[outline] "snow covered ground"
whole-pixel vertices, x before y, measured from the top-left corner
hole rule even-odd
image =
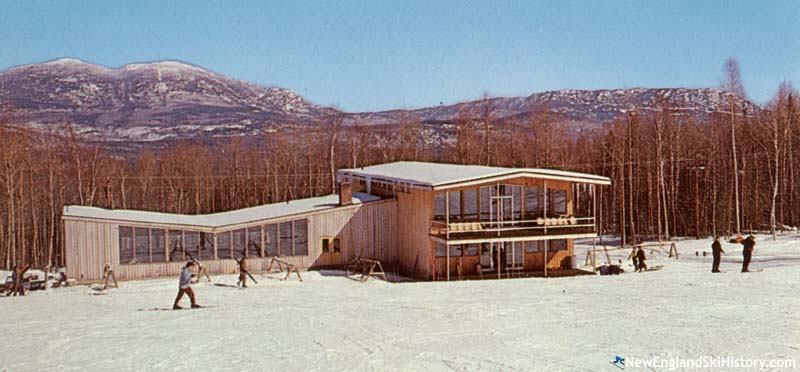
[[[681,258],[676,261],[648,250],[651,265],[665,265],[661,271],[605,276],[395,284],[374,280],[363,284],[333,272],[304,272],[304,282],[278,280],[279,274],[255,275],[260,283],[245,290],[236,289],[234,276],[214,276],[215,284],[195,284],[199,302],[211,308],[179,311],[156,311],[152,308],[169,308],[177,291],[177,279],[123,282],[119,288],[97,296],[86,286],[32,292],[26,298],[0,298],[2,346],[0,350],[0,371],[301,371],[310,370],[387,371],[617,371],[610,362],[618,355],[628,358],[628,370],[670,370],[666,368],[633,368],[633,359],[723,357],[758,359],[792,359],[800,365],[800,235],[784,235],[775,243],[766,236],[759,236],[751,268],[764,271],[740,274],[741,245],[725,244],[721,275],[710,273],[711,257],[694,256],[694,251],[710,250],[710,240],[678,242]],[[579,263],[583,262],[586,246],[577,247]],[[611,259],[624,258],[629,252],[614,251]],[[765,370],[800,370],[796,368],[769,368]]]

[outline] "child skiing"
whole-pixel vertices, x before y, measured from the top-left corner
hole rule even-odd
[[[182,309],[182,307],[178,305],[184,294],[188,294],[191,302],[191,308],[197,308],[202,307],[197,304],[194,292],[191,287],[191,282],[192,278],[191,267],[195,265],[193,261],[189,261],[182,270],[180,275],[179,284],[179,290],[176,298],[173,305],[173,310]]]

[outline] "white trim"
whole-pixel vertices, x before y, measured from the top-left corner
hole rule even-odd
[[[524,237],[496,237],[480,239],[474,239],[452,240],[446,242],[447,245],[472,244],[490,242],[506,242],[504,241],[513,242],[536,241],[549,240],[564,239],[597,238],[597,233],[588,233],[584,234],[553,235],[531,237],[530,236]],[[441,238],[431,237],[433,239],[444,242]]]
[[[352,179],[358,179],[375,182],[381,182],[389,184],[405,184],[414,188],[433,190],[467,186],[482,183],[494,182],[511,178],[522,177],[556,180],[594,184],[610,185],[610,181],[608,177],[576,172],[549,169],[531,168],[508,168],[419,162],[396,162],[355,169],[342,169],[336,174],[340,177],[348,176]]]

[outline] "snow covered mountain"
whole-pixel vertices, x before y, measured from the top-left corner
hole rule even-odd
[[[593,128],[623,116],[630,110],[635,110],[640,113],[652,112],[657,109],[659,100],[665,100],[674,112],[699,118],[714,112],[725,112],[729,109],[726,95],[723,91],[713,88],[633,88],[631,89],[599,90],[561,90],[536,93],[526,97],[500,97],[464,102],[456,104],[430,107],[412,110],[400,110],[351,114],[352,119],[370,123],[389,122],[395,117],[404,112],[424,122],[451,122],[460,117],[467,116],[478,117],[488,109],[493,118],[522,117],[530,113],[548,112],[576,128]],[[743,107],[751,114],[761,109],[747,100],[737,99],[737,107]]]
[[[251,133],[269,129],[312,122],[324,115],[327,109],[305,101],[302,97],[286,89],[260,86],[229,78],[192,65],[174,61],[166,61],[142,64],[130,64],[118,69],[112,69],[74,59],[60,59],[45,63],[22,66],[0,72],[0,104],[11,109],[14,124],[36,129],[61,126],[69,119],[77,131],[89,138],[111,140],[155,140],[165,138],[180,138],[206,135]]]
[[[334,109],[309,103],[296,93],[281,88],[260,86],[226,77],[193,65],[174,61],[134,64],[112,69],[74,59],[60,59],[45,63],[22,66],[0,71],[0,107],[11,110],[13,125],[38,130],[62,127],[67,120],[85,139],[105,141],[142,141],[255,134],[315,125]],[[676,112],[696,117],[727,110],[723,91],[711,88],[690,89],[684,88],[647,89],[635,88],[611,90],[564,90],[535,93],[526,97],[499,97],[417,109],[346,114],[346,122],[378,125],[394,123],[400,115],[418,119],[437,131],[438,124],[452,122],[461,116],[478,117],[488,107],[493,118],[522,117],[531,112],[550,112],[574,129],[595,128],[622,116],[630,109],[645,112],[654,110],[662,97],[668,100]],[[745,100],[739,103],[750,112],[760,110],[757,106]]]

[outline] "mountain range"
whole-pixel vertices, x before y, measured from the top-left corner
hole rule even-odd
[[[597,128],[634,109],[640,112],[654,110],[660,97],[669,98],[673,110],[684,115],[699,117],[727,109],[724,91],[712,88],[642,88],[603,90],[563,90],[535,93],[525,97],[493,97],[447,105],[442,105],[408,110],[350,113],[312,103],[290,90],[274,87],[266,87],[227,77],[190,64],[173,61],[133,64],[114,69],[73,59],[65,58],[44,63],[15,67],[0,72],[0,106],[11,112],[12,124],[19,127],[44,131],[61,128],[68,121],[83,138],[102,141],[152,141],[204,137],[219,137],[265,133],[317,125],[331,114],[342,115],[348,124],[386,125],[397,121],[400,116],[411,117],[427,124],[450,123],[459,118],[478,116],[488,108],[493,118],[517,117],[536,112],[550,112],[574,129]],[[746,100],[740,100],[739,105],[751,112],[759,110],[758,106]]]

